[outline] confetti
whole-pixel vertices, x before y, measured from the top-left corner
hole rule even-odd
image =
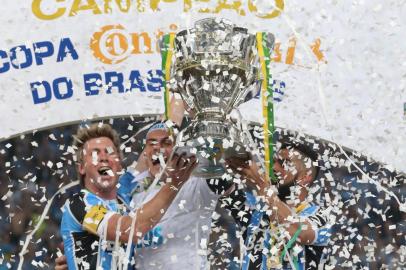
[[[286,88],[282,89],[280,81],[275,84],[279,90],[274,97],[280,98],[283,102],[275,103],[277,124],[286,128],[277,130],[275,147],[278,149],[287,145],[309,148],[316,156],[315,160],[307,159],[304,163],[305,169],[317,165],[318,175],[315,183],[309,189],[308,202],[330,207],[328,218],[334,225],[334,232],[326,252],[331,256],[325,269],[334,269],[338,264],[345,268],[376,268],[401,269],[404,265],[406,254],[404,240],[406,204],[404,190],[405,180],[404,171],[404,125],[387,119],[402,119],[398,109],[403,105],[401,93],[405,83],[398,68],[405,65],[398,56],[399,42],[393,38],[404,32],[399,15],[402,9],[399,1],[383,5],[366,1],[347,3],[334,2],[329,4],[300,6],[282,10],[284,16],[275,18],[279,50],[272,55],[271,69],[277,79],[286,79]],[[31,207],[42,208],[39,202],[45,202],[50,194],[68,182],[77,179],[75,149],[69,145],[70,136],[78,127],[73,125],[67,128],[59,127],[47,130],[39,129],[20,136],[8,138],[1,142],[1,201],[2,221],[7,222],[5,235],[11,235],[16,242],[11,244],[17,251],[24,235],[12,232],[11,220],[18,217],[16,224],[24,227],[24,233],[32,230],[33,221],[28,225],[23,220],[31,221],[33,212],[23,212]],[[223,263],[229,261],[240,262],[240,258],[226,255],[225,241],[236,250],[239,245],[237,236],[231,236],[235,226],[234,219],[227,213],[209,211],[213,208],[201,206],[203,213],[193,221],[210,219],[221,224],[214,229],[200,223],[197,229],[219,233],[213,235],[215,244],[221,245],[212,249]],[[105,120],[119,129],[123,139],[130,138],[124,147],[125,162],[130,164],[141,149],[137,144],[140,137],[132,137],[144,124],[153,119],[132,117],[122,122],[118,118]],[[51,237],[44,233],[42,242],[32,241],[31,253],[45,258],[33,258],[27,262],[35,267],[48,268],[44,262],[53,262],[48,254],[58,254],[43,240],[60,239],[59,232],[51,225],[59,223],[52,214],[45,222],[47,229],[54,230]],[[236,188],[246,188],[247,182],[239,174],[211,181],[216,186],[224,180],[236,183]],[[85,80],[100,89],[100,97],[112,99],[114,95],[125,95],[129,93],[105,95],[109,87],[100,79]],[[230,203],[230,207],[242,222],[250,222],[244,210],[245,202]],[[247,25],[257,30],[260,25],[242,4],[236,14],[246,13]],[[259,156],[263,155],[261,141],[264,137],[258,124],[251,132],[258,148]],[[225,100],[218,89],[229,89],[230,84],[218,84],[216,95],[207,99],[216,104],[222,104]],[[256,15],[276,9],[275,4],[268,5],[266,1],[256,1]],[[191,196],[175,205],[187,210],[198,196]],[[216,73],[235,82],[238,76],[222,69],[215,69]],[[38,125],[47,118],[51,119],[46,107],[51,107],[51,103],[38,110],[44,116],[35,120]],[[180,234],[179,239],[195,243],[195,234],[189,231],[186,236]],[[234,148],[235,144],[232,140],[222,140],[223,149]],[[166,260],[180,263],[182,254],[167,256]],[[137,102],[126,105],[137,113],[137,106],[153,104]],[[287,53],[295,48],[292,65],[288,65]],[[14,108],[8,111],[21,115],[28,108]],[[15,68],[13,85],[22,86]],[[386,42],[363,42],[373,40],[378,28],[380,39]],[[32,47],[33,41],[26,41],[32,52],[40,52],[44,50]],[[298,193],[301,189],[296,188],[287,190],[288,197]],[[164,242],[178,235],[178,231],[166,235]],[[268,252],[275,255],[281,250],[274,245]],[[251,104],[243,114],[251,114],[255,106]],[[11,268],[8,258],[3,257],[0,262]],[[319,136],[320,129],[325,140],[307,135],[311,133]],[[65,194],[54,203],[61,204],[69,193]],[[165,165],[165,158],[161,155],[157,155],[161,165]],[[17,45],[4,33],[7,44]],[[300,171],[293,166],[289,172],[297,175]],[[242,230],[247,229],[243,227],[234,233],[242,238]],[[235,40],[228,44],[236,48],[240,44]],[[25,75],[36,70],[29,68],[20,74]],[[335,20],[340,22],[340,27],[330,27]],[[386,85],[389,80],[398,82],[396,86]],[[358,153],[331,141],[359,150]],[[199,143],[213,145],[201,137]],[[322,43],[306,44],[317,38]],[[191,146],[190,153],[198,154],[198,150]],[[97,165],[97,158],[92,154],[92,164]],[[353,31],[335,34],[345,28]],[[341,11],[339,21],[334,9]],[[202,88],[207,91],[211,86],[207,83]],[[65,108],[64,100],[53,100],[58,102]],[[368,16],[368,10],[373,13],[381,16]],[[307,27],[303,28],[302,19],[306,19]],[[203,246],[210,248],[209,238]],[[293,255],[301,249],[295,245]],[[16,261],[16,254],[11,254],[12,262]],[[380,51],[386,51],[385,57],[379,56]],[[337,70],[331,71],[332,63],[337,66]],[[206,150],[201,156],[211,157]],[[45,66],[53,58],[44,59]],[[319,33],[320,37],[313,36],[311,31]],[[221,233],[226,229],[231,231],[227,234]],[[392,73],[388,80],[386,71]],[[95,72],[102,72],[95,65]],[[18,54],[22,53],[21,48],[17,47]],[[40,82],[47,78],[35,78]],[[289,31],[284,32],[284,23]],[[130,102],[127,96],[122,100]],[[95,99],[96,95],[85,99]],[[292,199],[293,204],[299,200]],[[207,68],[209,63],[202,64]],[[259,173],[265,172],[260,168]]]

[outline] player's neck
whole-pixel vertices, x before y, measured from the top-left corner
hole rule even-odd
[[[89,185],[85,186],[86,189],[95,194],[99,197],[106,200],[112,200],[117,198],[117,189],[116,187],[112,188],[109,190],[101,190],[91,185]]]

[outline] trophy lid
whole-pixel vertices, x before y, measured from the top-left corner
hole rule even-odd
[[[205,60],[209,64],[210,61],[221,62],[238,62],[245,61],[250,51],[250,47],[254,45],[255,39],[254,35],[248,34],[248,30],[244,28],[236,26],[227,20],[218,18],[206,18],[196,22],[193,28],[184,30],[177,33],[174,46],[176,53],[176,57],[175,66],[179,68],[184,67],[186,61],[188,66],[193,62],[198,63]]]

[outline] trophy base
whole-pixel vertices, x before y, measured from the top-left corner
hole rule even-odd
[[[196,154],[198,160],[198,164],[192,174],[195,176],[208,179],[213,178],[220,178],[226,171],[225,164],[225,160],[232,157],[237,157],[243,159],[248,159],[249,155],[243,142],[241,133],[234,124],[228,121],[200,121],[198,122],[192,122],[190,126],[184,130],[179,134],[177,142],[178,148],[177,152],[184,152]]]

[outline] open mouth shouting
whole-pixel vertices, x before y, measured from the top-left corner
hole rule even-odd
[[[98,172],[101,177],[102,176],[112,176],[110,177],[114,176],[114,174],[111,168],[112,167],[107,166],[103,166],[98,169]]]
[[[153,155],[151,159],[152,164],[153,166],[158,165],[162,164],[161,163],[162,160],[164,164],[165,163],[167,162],[167,157],[161,154],[157,154],[159,155]]]
[[[159,156],[155,155],[153,155],[151,161],[152,159],[152,163],[154,166],[160,163],[159,158]]]

